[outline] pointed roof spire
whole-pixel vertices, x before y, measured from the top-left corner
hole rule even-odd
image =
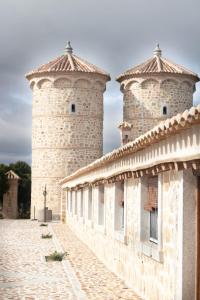
[[[154,56],[161,56],[162,55],[162,51],[159,46],[159,42],[156,47],[156,49],[155,47],[153,54],[154,52]]]
[[[140,76],[144,74],[153,74],[151,73],[158,74],[177,74],[187,76],[192,76],[195,81],[196,82],[200,81],[200,79],[197,74],[189,70],[184,67],[170,61],[162,56],[162,51],[159,46],[159,44],[158,43],[155,49],[154,48],[154,53],[153,57],[152,57],[146,61],[126,71],[120,75],[119,75],[116,80],[121,83],[124,79],[129,78],[132,76]]]
[[[67,53],[72,54],[73,52],[73,48],[71,46],[70,41],[68,41],[66,46],[65,49],[65,53]]]
[[[106,77],[106,80],[110,80],[110,75],[106,72],[100,68],[99,68],[83,59],[73,54],[73,49],[71,46],[70,41],[68,41],[65,50],[64,54],[52,60],[36,69],[33,70],[27,74],[26,75],[27,80],[36,74],[40,74],[48,72],[48,73],[53,72],[78,72],[91,73],[98,74],[102,75]]]

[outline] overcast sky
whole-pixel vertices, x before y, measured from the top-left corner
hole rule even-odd
[[[31,162],[31,92],[24,76],[30,70],[62,54],[67,41],[70,40],[75,54],[104,69],[111,74],[112,81],[108,83],[106,92],[104,96],[105,109],[104,124],[104,152],[108,152],[119,145],[119,135],[117,126],[122,119],[122,95],[119,89],[119,84],[115,81],[115,77],[125,70],[145,60],[151,56],[157,42],[159,42],[164,56],[200,74],[200,33],[199,18],[200,4],[199,0],[121,0],[4,0],[0,0],[0,39],[1,43],[0,58],[0,162],[8,163],[20,160]],[[200,102],[200,84],[197,84],[197,91],[194,96],[195,104]]]

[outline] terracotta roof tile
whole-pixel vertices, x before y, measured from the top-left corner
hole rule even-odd
[[[174,63],[167,59],[161,56],[161,51],[158,45],[157,47],[154,51],[154,56],[149,59],[143,63],[140,64],[126,71],[119,76],[117,77],[117,81],[121,82],[123,80],[127,77],[132,76],[130,75],[150,74],[155,73],[153,74],[160,73],[169,73],[185,75],[191,76],[195,77],[196,81],[200,81],[198,75],[182,66],[179,65]]]
[[[33,75],[42,73],[59,72],[77,72],[94,73],[106,76],[109,81],[110,79],[110,75],[106,72],[100,68],[94,65],[79,57],[72,53],[72,49],[70,44],[69,44],[66,49],[66,53],[62,56],[58,57],[51,61],[30,72],[26,75],[26,79]]]
[[[21,179],[13,170],[10,170],[4,174],[6,175],[8,179],[14,179],[18,180]]]
[[[118,128],[121,129],[121,128],[126,129],[130,129],[134,126],[133,125],[125,121],[123,121],[123,122],[119,124]]]

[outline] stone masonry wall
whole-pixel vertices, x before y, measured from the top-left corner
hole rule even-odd
[[[32,207],[32,218],[33,216],[33,208],[36,207],[36,219],[37,217],[37,210],[43,209],[43,192],[45,184],[47,185],[47,204],[48,208],[53,210],[53,217],[58,218],[60,214],[60,188],[58,184],[59,180],[98,158],[102,155],[103,147],[103,93],[105,89],[105,78],[96,74],[91,74],[73,73],[69,75],[61,75],[56,73],[51,75],[47,74],[42,76],[37,76],[31,80],[30,85],[33,91],[32,126]],[[72,104],[75,105],[75,112],[72,111]]]
[[[185,184],[184,180],[193,176],[190,171],[171,171],[165,172],[159,175],[161,185],[160,190],[159,206],[161,207],[161,213],[159,225],[161,234],[158,249],[161,254],[161,259],[156,259],[148,256],[142,249],[141,230],[141,215],[142,211],[141,202],[141,179],[129,179],[125,181],[125,224],[124,235],[114,230],[114,224],[115,184],[109,184],[105,185],[104,199],[105,213],[104,226],[97,225],[98,205],[98,187],[93,187],[93,216],[91,221],[87,220],[88,200],[88,191],[86,187],[84,190],[84,217],[80,218],[80,198],[81,193],[77,192],[77,201],[78,211],[76,216],[73,210],[70,214],[69,204],[64,206],[68,207],[66,214],[67,223],[82,241],[86,243],[105,264],[146,300],[172,300],[190,299],[182,297],[181,292],[183,290],[188,294],[193,286],[185,281],[191,273],[190,269],[195,266],[191,265],[193,262],[188,255],[182,259],[180,238],[183,234],[182,222],[180,218],[183,213],[183,200],[188,203],[189,199],[184,200],[183,190],[185,185],[188,193],[194,194],[195,184]],[[195,235],[193,234],[188,243],[194,247],[194,243]],[[189,268],[185,266],[184,261],[187,261]],[[75,206],[75,198],[73,198],[73,209]],[[193,202],[192,207],[196,199],[192,199]],[[190,280],[194,282],[193,276]],[[189,175],[185,176],[186,172]]]
[[[194,81],[189,77],[172,75],[168,75],[161,74],[160,76],[144,77],[134,77],[123,82],[122,83],[124,97],[123,120],[133,124],[133,128],[131,134],[131,139],[134,139],[152,128],[161,121],[187,109],[191,107],[193,103]],[[167,114],[163,115],[163,109],[164,105],[167,109]]]

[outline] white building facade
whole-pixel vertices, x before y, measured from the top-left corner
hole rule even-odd
[[[199,105],[160,124],[134,141],[106,155],[62,180],[62,189],[67,193],[62,205],[62,214],[68,225],[83,242],[87,244],[104,263],[138,293],[142,297],[147,300],[183,300],[199,299],[199,279],[200,239],[199,235],[200,225],[199,218],[200,210],[200,106]]]

